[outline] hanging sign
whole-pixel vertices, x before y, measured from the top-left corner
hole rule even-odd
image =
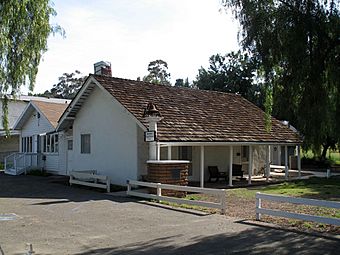
[[[151,142],[156,141],[156,131],[145,131],[144,134],[144,141],[147,142]]]

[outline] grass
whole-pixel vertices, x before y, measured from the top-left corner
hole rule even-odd
[[[330,178],[330,179],[314,177],[306,180],[300,180],[293,182],[285,182],[280,184],[276,184],[267,186],[258,187],[242,188],[227,190],[227,193],[231,196],[238,197],[244,199],[255,199],[256,192],[260,192],[270,194],[276,194],[295,197],[301,197],[317,199],[331,200],[340,201],[340,178]]]
[[[335,162],[335,164],[340,165],[340,152],[331,152],[330,157],[331,160]]]

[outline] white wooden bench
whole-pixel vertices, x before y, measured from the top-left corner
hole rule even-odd
[[[103,188],[107,190],[107,192],[110,192],[110,178],[107,176],[102,175],[98,175],[96,170],[85,170],[81,171],[72,171],[69,173],[70,179],[69,181],[70,185],[75,184],[93,187],[99,188]]]
[[[284,171],[285,170],[285,166],[277,165],[270,165],[270,169],[276,169]]]

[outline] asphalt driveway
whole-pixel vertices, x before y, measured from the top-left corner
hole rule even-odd
[[[340,239],[333,237],[322,237],[310,234],[290,232],[269,227],[258,226],[242,222],[219,215],[205,215],[188,213],[148,204],[131,198],[117,197],[75,186],[69,187],[58,178],[53,177],[7,176],[0,172],[0,245],[6,254],[24,254],[26,243],[32,243],[36,254],[294,254],[339,254],[340,246]]]

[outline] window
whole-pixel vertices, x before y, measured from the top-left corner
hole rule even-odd
[[[249,156],[249,146],[242,146],[242,157],[244,158],[248,158]]]
[[[67,146],[68,150],[73,150],[73,140],[68,140],[67,142]]]
[[[81,137],[81,153],[84,154],[89,154],[91,151],[91,139],[90,134],[82,134]]]
[[[59,138],[57,133],[53,133],[55,134],[51,134],[43,135],[40,137],[42,146],[42,152],[45,153],[58,153],[59,151]]]
[[[192,161],[192,147],[190,146],[183,146],[179,147],[179,159],[182,160],[187,160]],[[189,164],[188,175],[191,176],[192,176],[192,164]]]
[[[27,137],[22,137],[22,144],[21,151],[24,152],[29,153],[33,151],[33,137],[31,136]]]
[[[46,140],[46,136],[44,135],[45,136],[41,136],[42,150],[44,152],[46,152],[47,148],[46,146],[47,146]]]

